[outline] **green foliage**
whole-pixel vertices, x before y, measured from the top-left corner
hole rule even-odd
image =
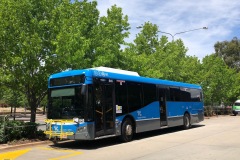
[[[158,78],[171,80],[182,81],[186,77],[186,73],[183,69],[185,68],[184,63],[187,60],[186,53],[187,50],[181,40],[174,41],[172,42],[168,42],[166,37],[164,36],[158,39],[157,32],[158,31],[157,26],[148,22],[145,23],[141,32],[137,35],[135,41],[134,39],[135,44],[131,44],[125,51],[124,56],[126,62],[124,66],[130,70],[133,70],[138,72],[143,76],[153,77]]]
[[[27,139],[35,138],[37,133],[37,124],[33,122],[27,122],[25,123],[24,124],[24,129],[22,135],[24,138],[29,138]]]
[[[159,30],[156,24],[150,22],[146,22],[134,40],[134,43],[126,43],[125,40],[129,35],[129,29],[128,16],[122,13],[122,9],[114,5],[108,9],[106,15],[101,17],[97,8],[97,1],[89,1],[85,0],[81,1],[57,0],[52,1],[44,0],[32,1],[34,0],[24,0],[20,1],[10,0],[2,0],[0,3],[0,17],[1,21],[0,26],[0,89],[6,91],[0,93],[0,99],[14,106],[18,106],[28,104],[31,108],[31,122],[35,122],[36,107],[42,104],[46,106],[47,80],[50,74],[68,69],[90,68],[91,67],[102,66],[125,69],[135,71],[144,76],[172,80],[199,84],[203,86],[205,102],[205,104],[221,103],[230,104],[240,95],[240,86],[238,83],[240,79],[240,74],[235,69],[239,70],[239,41],[236,37],[231,41],[218,42],[215,44],[216,56],[212,55],[205,57],[202,62],[196,57],[186,55],[187,49],[181,39],[175,40],[169,42],[166,36],[159,37]]]
[[[42,140],[45,138],[45,134],[40,130],[41,131],[37,131],[37,124],[32,122],[26,122],[26,123],[22,121],[10,121],[7,119],[4,120],[3,117],[0,117],[0,143],[13,141],[23,139],[38,139]]]
[[[32,112],[31,121],[35,121],[35,116],[36,108],[46,94],[47,88],[47,78],[53,71],[52,67],[50,68],[48,64],[44,63],[48,57],[54,53],[54,48],[50,40],[55,39],[56,35],[52,30],[50,24],[52,17],[52,11],[58,6],[56,1],[52,1],[50,2],[46,0],[37,1],[25,0],[21,1],[7,0],[2,0],[0,4],[0,17],[1,21],[0,28],[0,37],[1,41],[0,48],[2,56],[2,67],[0,68],[0,72],[2,76],[1,79],[2,84],[14,91],[17,87],[19,93],[20,92],[25,95]],[[18,94],[13,96],[17,99]]]
[[[5,125],[5,121],[8,121],[8,118],[5,116],[0,116],[0,143],[5,142],[5,129],[4,131]]]
[[[74,3],[70,3],[67,1],[63,1],[61,5],[53,11],[53,15],[54,19],[51,25],[54,29],[56,33],[56,38],[52,42],[55,48],[55,54],[58,56],[54,60],[55,66],[60,67],[60,70],[64,70],[68,68],[76,69],[79,68],[84,68],[89,65],[89,54],[92,54],[93,47],[92,40],[93,42],[94,30],[97,25],[99,16],[99,12],[96,7],[97,3],[95,1],[89,3],[86,1],[75,1]],[[51,60],[49,63],[52,64]]]
[[[179,81],[191,83],[198,84],[202,85],[204,93],[205,105],[221,104],[222,102],[226,105],[231,105],[232,102],[236,100],[236,99],[240,93],[239,80],[239,75],[236,70],[227,66],[222,59],[214,55],[206,56],[201,63],[197,57],[186,55],[187,50],[182,41],[178,40],[169,42],[165,36],[163,36],[158,40],[157,33],[157,26],[148,22],[143,25],[142,29],[134,41],[135,42],[128,45],[123,54],[124,60],[122,67],[124,69],[136,71],[143,76]]]
[[[20,121],[7,121],[6,124],[5,129],[6,127],[5,132],[5,140],[8,141],[17,140],[21,139],[24,131],[22,126],[24,126],[24,122]]]
[[[208,117],[215,115],[214,114],[214,110],[212,106],[205,106],[204,111],[204,115]]]
[[[47,91],[47,80],[50,74],[68,69],[87,68],[97,66],[102,66],[117,67],[121,66],[122,55],[121,46],[125,44],[124,38],[128,37],[129,31],[128,17],[122,14],[122,9],[116,6],[112,6],[107,12],[107,16],[99,17],[99,13],[96,1],[89,2],[86,0],[82,1],[56,0],[52,1],[44,0],[35,1],[31,0],[14,1],[16,0],[2,0],[0,3],[0,17],[1,21],[0,28],[0,47],[1,59],[0,73],[1,75],[0,80],[1,84],[13,91],[16,95],[23,94],[26,98],[31,109],[31,121],[35,123],[35,118],[36,108],[41,102],[46,95]],[[13,95],[14,98],[19,98],[19,96]],[[15,103],[20,100],[14,99]],[[18,89],[17,93],[14,91]]]
[[[149,22],[147,22],[141,27],[143,28],[140,32],[140,33],[136,35],[136,39],[134,41],[136,45],[136,50],[137,54],[144,54],[149,55],[155,52],[158,46],[159,46],[158,37],[157,32],[158,34],[158,29],[157,25],[155,25]]]
[[[104,66],[113,67],[117,68],[121,66],[122,61],[122,53],[121,46],[125,44],[125,43],[124,39],[128,37],[129,33],[128,31],[129,29],[128,17],[123,15],[122,10],[122,9],[114,5],[114,6],[107,10],[107,16],[100,17],[98,26],[93,30],[93,34],[94,34],[92,43],[93,43],[92,48],[93,50],[91,54],[86,56],[91,59],[90,60],[90,65],[91,63],[94,67],[97,66]]]
[[[239,41],[237,37],[235,37],[230,41],[217,42],[214,46],[215,50],[217,56],[221,57],[228,66],[232,68],[236,68],[239,72],[240,70],[240,54],[239,56],[240,50],[240,39]]]
[[[222,59],[221,59],[215,55],[209,55],[211,56],[206,56],[203,60],[201,73],[202,77],[202,85],[205,96],[205,104],[211,104],[216,103],[221,104],[221,102],[225,102],[225,104],[229,104],[229,100],[236,98],[236,96],[232,92],[235,86],[234,85],[236,82],[236,77],[237,75],[235,70],[230,68],[224,63]]]

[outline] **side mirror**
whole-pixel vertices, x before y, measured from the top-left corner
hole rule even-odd
[[[85,84],[83,84],[81,90],[81,95],[86,95],[87,89],[87,85]]]

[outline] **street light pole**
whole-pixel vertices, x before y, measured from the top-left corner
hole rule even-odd
[[[174,41],[174,37],[179,34],[182,34],[188,32],[199,30],[204,29],[208,29],[208,27],[201,27],[203,28],[198,28],[185,31],[175,33],[175,34],[168,33],[168,32],[159,31],[157,32],[162,33],[170,35],[172,37],[172,41]],[[135,27],[138,29],[143,28],[143,26],[137,26],[139,27]]]
[[[172,36],[172,41],[174,41],[174,37],[178,34],[182,34],[188,32],[199,30],[204,29],[208,29],[208,27],[201,27],[203,28],[198,28],[189,30],[176,33],[173,35],[170,33],[159,31],[157,32],[168,34]]]

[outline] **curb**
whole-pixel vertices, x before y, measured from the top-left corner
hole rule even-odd
[[[23,144],[16,145],[2,144],[0,147],[0,152],[3,151],[8,150],[12,150],[18,148],[26,147],[30,146],[34,146],[43,144],[47,144],[52,143],[53,145],[53,142],[49,140],[43,140],[45,141],[31,142]]]

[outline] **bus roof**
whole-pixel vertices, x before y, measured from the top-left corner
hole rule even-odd
[[[87,76],[93,77],[104,78],[119,80],[126,81],[131,81],[145,83],[156,84],[160,84],[170,86],[183,87],[192,88],[201,89],[201,86],[199,85],[186,83],[173,81],[166,80],[154,78],[151,78],[139,76],[140,75],[136,72],[129,71],[111,68],[105,67],[95,67],[97,68],[92,68],[80,70],[73,70],[65,71],[51,75],[49,78],[49,80],[55,78],[59,78],[63,77],[79,75],[84,74]]]
[[[240,100],[236,100],[235,103],[240,103]]]

